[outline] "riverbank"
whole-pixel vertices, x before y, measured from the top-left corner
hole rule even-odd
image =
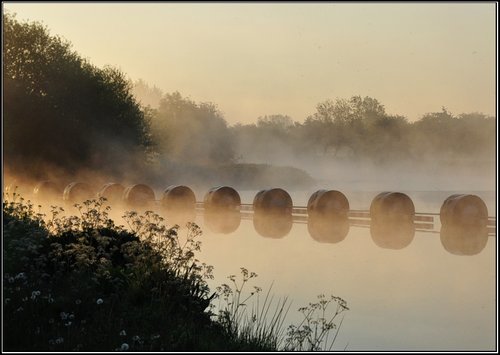
[[[79,207],[79,216],[67,216],[60,207],[53,208],[50,218],[39,214],[33,205],[18,196],[7,201],[4,194],[3,210],[4,280],[3,342],[5,351],[264,351],[320,349],[322,338],[309,337],[312,332],[326,335],[334,323],[318,324],[324,328],[322,332],[310,328],[306,330],[302,325],[289,327],[285,333],[284,322],[288,305],[285,300],[277,305],[269,323],[253,314],[246,314],[242,290],[245,283],[256,275],[241,267],[242,280],[240,284],[234,275],[231,279],[235,288],[223,283],[214,293],[209,288],[206,281],[212,277],[212,267],[199,261],[196,256],[200,248],[201,231],[197,225],[189,224],[186,235],[180,235],[177,227],[168,228],[161,217],[151,212],[140,215],[129,211],[124,218],[128,228],[115,225],[108,215],[109,209],[101,201],[88,201]],[[342,310],[347,308],[343,300],[333,297],[326,301],[323,296],[311,309],[310,318],[321,302],[339,303]],[[217,297],[224,305],[216,309],[213,302]],[[256,289],[249,296],[261,291]]]

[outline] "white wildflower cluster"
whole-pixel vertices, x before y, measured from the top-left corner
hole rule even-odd
[[[20,273],[15,276],[15,280],[26,280],[27,278],[26,274],[23,272]]]
[[[64,343],[64,339],[63,337],[59,337],[55,339],[51,339],[47,342],[51,345],[58,344],[58,345]]]
[[[36,300],[39,295],[40,297],[41,293],[41,292],[37,290],[38,291],[32,291],[31,298],[32,300]]]
[[[69,313],[63,312],[60,313],[61,320],[67,320],[69,315]]]

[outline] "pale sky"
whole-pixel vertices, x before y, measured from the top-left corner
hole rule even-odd
[[[99,67],[110,65],[119,68],[133,80],[142,79],[166,92],[177,91],[195,101],[216,103],[230,124],[255,122],[260,115],[285,114],[300,122],[314,112],[317,104],[327,99],[348,98],[354,95],[368,96],[378,99],[390,114],[401,114],[414,121],[427,112],[438,112],[444,105],[451,113],[479,112],[495,116],[496,62],[496,2],[445,3],[231,3],[25,3],[3,2],[4,10],[17,13],[17,20],[38,20],[43,22],[53,35],[59,35],[73,43],[73,49]]]

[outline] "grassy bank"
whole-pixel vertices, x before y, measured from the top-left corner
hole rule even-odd
[[[260,308],[249,312],[244,303],[260,291],[257,287],[247,296],[243,296],[243,286],[256,275],[242,268],[242,281],[238,284],[235,276],[231,277],[234,287],[224,284],[213,293],[205,282],[212,277],[212,267],[201,262],[195,257],[200,245],[201,230],[194,224],[190,224],[186,236],[179,236],[177,227],[168,228],[161,217],[151,212],[139,215],[131,211],[124,216],[128,228],[116,225],[108,217],[108,208],[100,201],[88,201],[80,207],[80,216],[65,216],[60,208],[53,208],[51,216],[47,217],[37,213],[31,204],[15,196],[3,203],[3,252],[4,272],[3,343],[5,351],[258,351],[319,349],[319,339],[314,339],[311,325],[322,326],[325,336],[333,326],[333,321],[314,323],[314,307],[334,301],[338,304],[335,316],[347,308],[344,301],[338,298],[323,299],[307,308],[303,324],[283,329],[284,321],[289,305],[285,299],[270,312],[269,293]],[[216,309],[214,301],[217,297],[221,305]]]

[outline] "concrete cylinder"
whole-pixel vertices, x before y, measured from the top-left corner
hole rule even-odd
[[[204,198],[204,209],[207,210],[235,211],[239,211],[241,204],[241,200],[240,196],[236,190],[231,187],[227,186],[218,186],[210,189],[206,194]]]
[[[372,221],[383,223],[412,222],[415,214],[415,208],[413,202],[406,194],[398,192],[384,192],[377,195],[372,201],[370,208],[370,216]]]
[[[114,205],[118,204],[122,202],[123,195],[125,188],[124,186],[118,183],[114,183],[110,182],[102,186],[102,187],[97,194],[98,199],[99,198],[101,197],[106,198],[106,203],[110,205]]]
[[[448,197],[443,203],[440,210],[440,220],[442,225],[467,228],[470,226],[474,226],[483,227],[487,225],[488,217],[488,211],[486,205],[482,199],[475,195],[467,194],[456,194]]]
[[[335,190],[318,190],[310,196],[307,206],[308,215],[318,215],[336,219],[344,219],[348,218],[349,206],[349,202],[344,194]]]
[[[63,195],[63,200],[67,203],[73,204],[76,203],[81,203],[87,200],[91,200],[95,198],[94,192],[92,188],[89,184],[81,182],[73,182],[68,184],[64,190]]]
[[[253,203],[254,213],[258,213],[260,212],[267,213],[292,214],[293,204],[292,200],[289,194],[284,190],[280,188],[271,188],[273,189],[262,190],[258,192],[254,198]]]
[[[124,191],[123,194],[123,200],[128,207],[135,208],[152,208],[155,200],[155,195],[153,190],[149,186],[142,184],[138,184],[127,187]]]
[[[196,205],[196,198],[194,193],[189,187],[181,185],[173,185],[166,188],[163,194],[161,201],[162,208],[168,211],[183,210],[194,210]]]

